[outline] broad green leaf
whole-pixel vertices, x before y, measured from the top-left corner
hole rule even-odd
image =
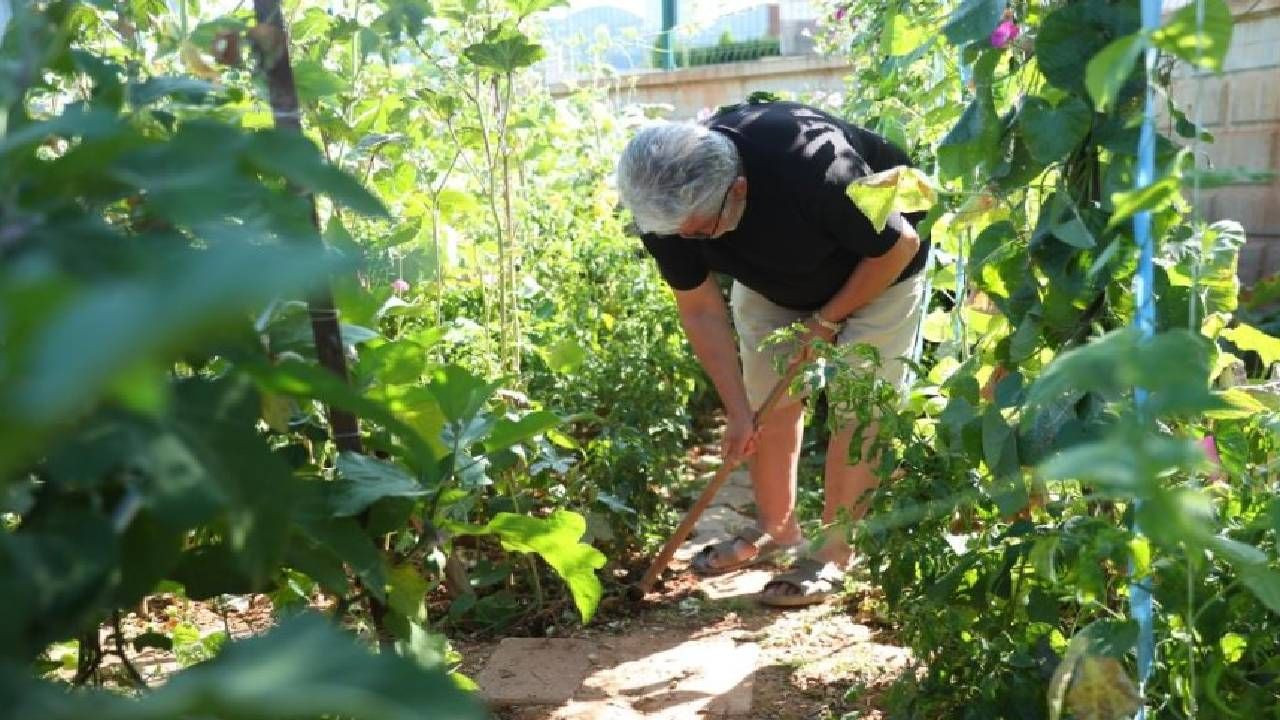
[[[473,44],[465,48],[463,52],[467,59],[476,65],[501,73],[510,73],[520,68],[533,65],[544,57],[545,51],[542,46],[531,42],[525,34],[510,26],[504,26],[487,34],[483,42]]]
[[[1086,69],[1089,61],[1115,39],[1139,31],[1138,7],[1134,3],[1112,4],[1104,0],[1082,0],[1057,7],[1044,20],[1037,34],[1035,52],[1037,64],[1047,79],[1056,87],[1083,95],[1085,91]]]
[[[584,623],[590,620],[603,594],[603,588],[595,572],[604,566],[606,559],[602,553],[589,545],[579,542],[586,531],[586,521],[580,514],[558,508],[547,519],[509,513],[498,513],[486,526],[464,529],[459,534],[497,534],[506,550],[539,554],[567,584]]]
[[[872,223],[877,232],[883,231],[889,217],[893,212],[906,213],[927,211],[937,202],[937,192],[928,176],[917,168],[899,166],[852,181],[847,189],[847,194]]]
[[[999,120],[991,102],[979,96],[970,103],[960,118],[944,138],[938,149],[939,166],[945,177],[952,178],[965,176],[988,161],[993,154],[1000,133]]]
[[[390,568],[388,572],[386,597],[388,606],[393,610],[408,619],[422,622],[426,620],[423,602],[430,586],[417,567],[411,564],[405,564]]]
[[[1026,404],[1032,410],[1066,394],[1084,391],[1095,391],[1110,399],[1126,395],[1134,386],[1149,390],[1148,408],[1152,413],[1179,412],[1200,412],[1221,406],[1221,401],[1213,396],[1208,387],[1209,357],[1207,341],[1196,334],[1180,329],[1160,333],[1149,339],[1143,339],[1136,329],[1128,328],[1110,333],[1087,345],[1060,354],[1029,389]]]
[[[300,100],[304,103],[312,103],[334,96],[347,90],[347,84],[341,76],[328,70],[318,60],[304,59],[295,63],[293,69],[295,82]]]
[[[1111,199],[1114,206],[1114,211],[1108,224],[1108,229],[1114,228],[1141,211],[1156,212],[1175,204],[1181,206],[1186,204],[1180,193],[1180,182],[1177,174],[1171,173],[1145,187],[1133,190],[1113,193]]]
[[[428,386],[436,399],[447,420],[452,423],[469,423],[481,412],[498,386],[488,382],[459,366],[449,365],[436,371]]]
[[[1069,245],[1082,249],[1088,249],[1094,247],[1096,243],[1092,234],[1082,220],[1076,215],[1067,220],[1052,227],[1051,232],[1056,238]]]
[[[1263,332],[1255,327],[1244,323],[1241,323],[1235,327],[1225,329],[1220,333],[1221,337],[1231,342],[1244,351],[1256,352],[1267,367],[1280,360],[1280,339]]]
[[[1092,122],[1092,112],[1081,98],[1071,96],[1055,107],[1041,97],[1033,96],[1026,99],[1018,116],[1018,120],[1025,143],[1033,159],[1043,166],[1062,160],[1081,143],[1090,130]]]
[[[77,296],[74,303],[52,316],[34,340],[24,382],[15,391],[9,411],[28,422],[52,423],[91,404],[115,379],[146,360],[164,358],[194,345],[208,343],[215,333],[242,318],[245,311],[276,296],[297,292],[311,285],[336,266],[335,259],[307,247],[220,245],[207,250],[181,253],[171,260],[156,259],[169,268],[166,274],[91,285]]]
[[[404,470],[391,463],[355,453],[344,452],[339,455],[337,463],[339,478],[330,485],[330,502],[333,514],[338,517],[357,515],[375,502],[386,497],[416,497],[426,495],[428,491]]]
[[[527,414],[515,421],[511,421],[504,418],[498,420],[483,441],[485,453],[491,453],[523,441],[557,426],[561,423],[560,417],[554,413],[547,411],[535,411]]]
[[[1229,48],[1233,30],[1233,20],[1230,8],[1224,0],[1194,0],[1175,12],[1166,24],[1152,34],[1152,42],[1158,47],[1204,69],[1220,71]],[[1203,7],[1203,21],[1196,17]]]
[[[162,98],[173,96],[200,99],[216,90],[216,86],[210,82],[187,76],[157,76],[130,87],[130,100],[136,107],[144,107],[153,103]]]
[[[1006,6],[1005,0],[964,0],[953,12],[943,27],[943,33],[952,44],[959,46],[965,45],[971,42],[987,40],[1000,21]]]
[[[1141,32],[1115,39],[1088,61],[1085,76],[1085,83],[1098,111],[1105,111],[1110,108],[1130,77],[1135,73],[1137,61],[1147,46],[1146,37]]]
[[[303,135],[286,131],[262,130],[253,135],[245,157],[258,168],[282,176],[305,190],[326,194],[336,202],[371,217],[389,217],[381,201],[350,175],[324,161],[315,145]]]
[[[555,372],[562,374],[572,373],[580,367],[586,359],[586,352],[578,342],[570,337],[565,337],[557,342],[543,353],[545,359],[549,367]]]
[[[881,37],[881,52],[888,56],[895,57],[907,55],[919,47],[926,38],[926,32],[918,20],[896,11],[891,11],[885,20],[884,26]]]

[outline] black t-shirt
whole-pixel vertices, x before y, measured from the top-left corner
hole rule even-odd
[[[705,281],[711,271],[727,274],[780,306],[801,310],[817,310],[842,287],[862,258],[883,256],[896,242],[900,233],[899,217],[893,216],[884,231],[877,233],[869,220],[846,195],[846,188],[853,179],[911,162],[907,154],[881,137],[816,109],[796,103],[772,102],[740,105],[722,111],[706,122],[710,128],[729,137],[738,149],[748,184],[745,212],[737,228],[715,239],[701,240],[646,234],[641,237],[666,281],[677,290],[691,290]],[[928,242],[924,243],[895,283],[918,273],[927,259]],[[923,218],[923,213],[910,213],[904,217],[915,225]]]

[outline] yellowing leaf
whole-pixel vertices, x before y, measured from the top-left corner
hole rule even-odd
[[[904,213],[926,211],[937,202],[937,192],[929,178],[920,169],[904,166],[899,166],[855,180],[847,187],[847,194],[863,214],[867,216],[878,232],[883,230],[890,215],[894,212]]]
[[[1236,327],[1223,330],[1219,336],[1228,340],[1244,351],[1252,351],[1258,353],[1265,365],[1269,366],[1275,362],[1280,361],[1280,339],[1265,333],[1250,325],[1242,323]]]
[[[1110,657],[1089,655],[1081,659],[1076,668],[1071,686],[1067,693],[1067,705],[1078,720],[1129,720],[1141,706],[1141,700],[1136,687],[1123,666],[1118,660]]]

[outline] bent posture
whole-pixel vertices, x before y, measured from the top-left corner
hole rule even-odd
[[[819,338],[839,344],[869,342],[880,351],[879,376],[902,388],[908,371],[901,359],[914,349],[926,301],[924,270],[929,248],[912,227],[919,217],[894,215],[880,233],[846,196],[847,185],[858,177],[911,162],[905,153],[877,135],[804,104],[778,102],[740,105],[720,111],[704,123],[658,123],[642,129],[625,148],[618,170],[619,191],[643,234],[643,242],[675,296],[682,323],[693,350],[718,390],[728,420],[722,448],[725,463],[747,456],[758,510],[757,527],[745,529],[731,540],[706,547],[693,559],[696,571],[713,575],[760,562],[801,545],[802,536],[795,514],[797,466],[803,429],[803,404],[798,397],[783,398],[753,430],[752,416],[778,378],[772,353],[798,353],[802,348],[761,348],[761,340],[778,328],[804,320],[808,334],[801,343]],[[831,531],[814,557],[804,558],[764,587],[760,600],[773,605],[799,605],[820,601],[834,589],[850,562],[851,550],[842,533]],[[868,462],[847,463],[853,427],[845,426],[831,436],[825,467],[824,523],[834,523],[842,508],[857,520],[865,511],[863,497],[878,481]],[[725,274],[734,279],[728,308],[711,273]]]

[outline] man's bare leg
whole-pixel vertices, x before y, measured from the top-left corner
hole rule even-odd
[[[870,504],[871,494],[879,485],[879,478],[873,469],[873,464],[867,456],[871,439],[875,437],[876,427],[873,423],[863,435],[864,442],[862,460],[855,464],[848,464],[848,453],[853,434],[853,428],[844,428],[830,438],[825,465],[825,483],[823,521],[824,525],[830,525],[838,520],[842,509],[846,511],[850,520],[857,521],[864,516]],[[848,527],[831,527],[817,556],[825,562],[833,562],[843,569],[848,565],[852,552],[848,542]]]
[[[782,544],[799,543],[803,538],[795,513],[797,477],[797,467],[803,431],[804,406],[802,402],[795,401],[781,407],[775,407],[762,418],[756,441],[756,452],[749,460],[749,469],[756,502],[758,522],[761,529]],[[754,547],[743,543],[734,545],[732,557],[719,557],[711,561],[711,565],[725,565],[750,558],[756,551]]]

